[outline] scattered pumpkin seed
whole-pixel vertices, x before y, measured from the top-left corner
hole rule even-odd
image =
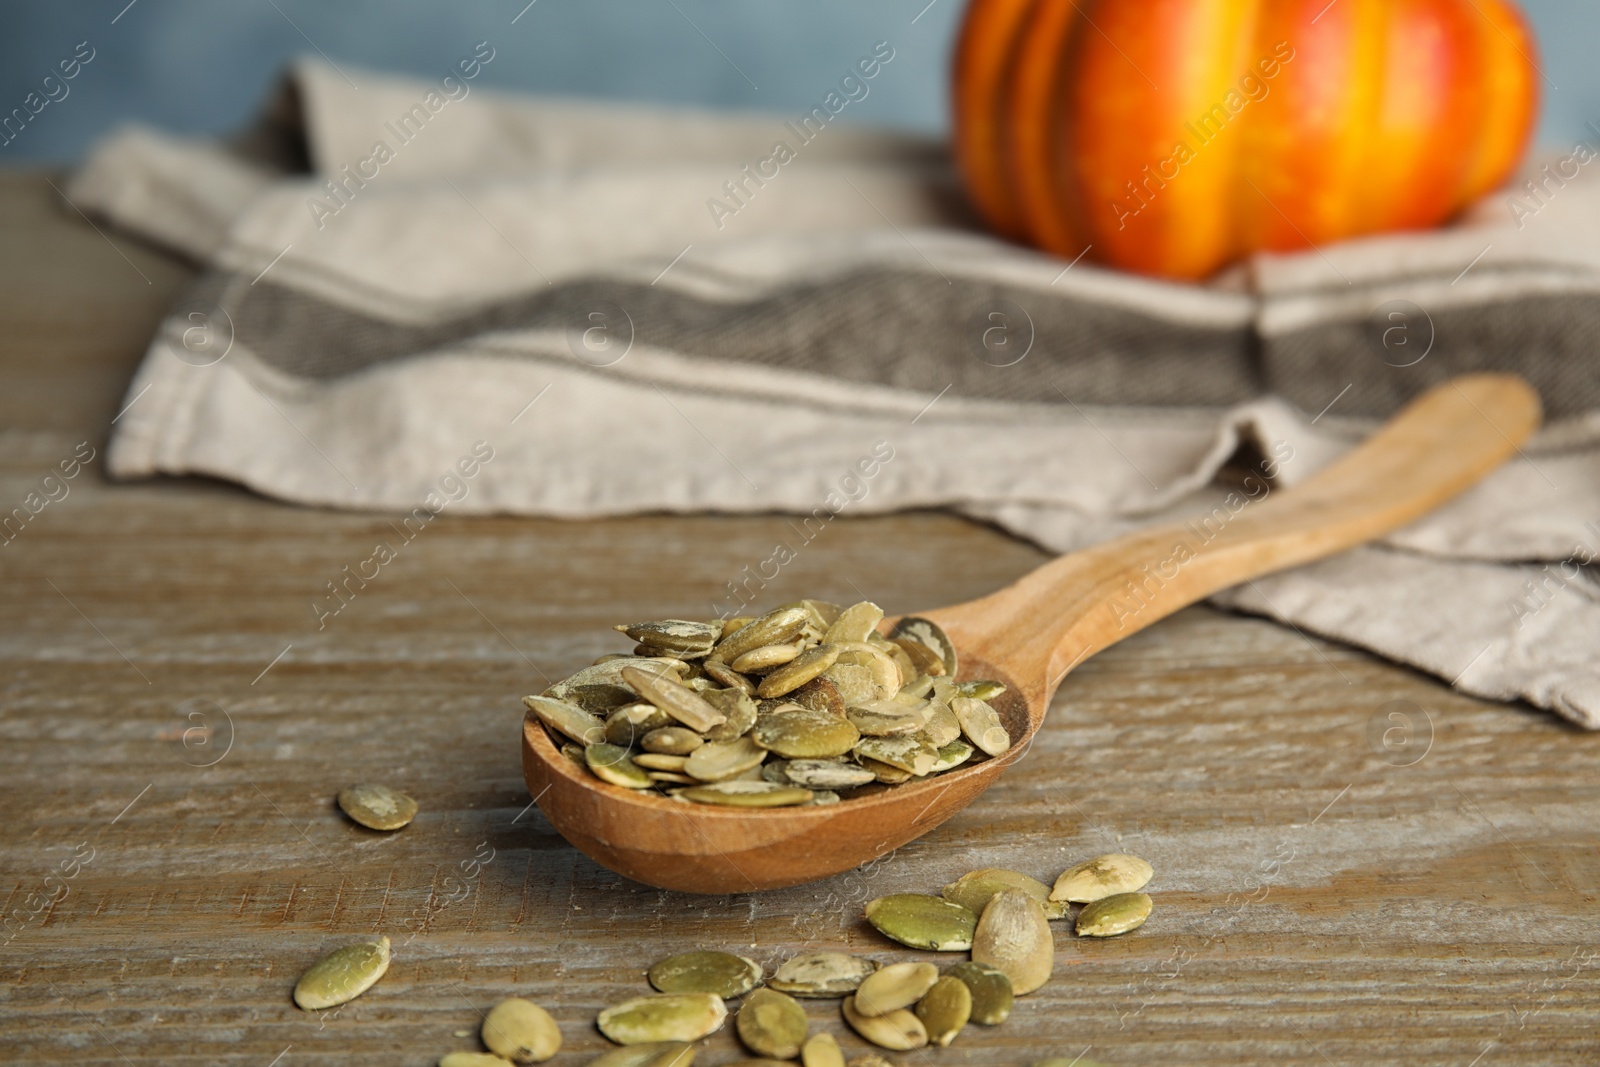
[[[359,824],[374,830],[387,831],[398,830],[411,822],[419,809],[416,801],[407,795],[379,783],[360,783],[341,790],[337,798],[338,805],[350,818]]]
[[[714,784],[695,786],[681,790],[675,794],[695,803],[737,807],[758,808],[785,807],[809,803],[815,797],[812,791],[797,787],[787,787],[764,781],[725,781]]]
[[[886,936],[909,947],[939,951],[964,951],[973,948],[973,937],[978,924],[978,915],[961,905],[939,897],[908,893],[890,895],[869,901],[865,908],[865,915],[870,924]]]
[[[604,724],[598,717],[575,704],[556,698],[537,696],[526,696],[523,702],[547,727],[582,745],[597,743],[603,740],[605,735]]]
[[[1004,889],[994,895],[984,909],[972,941],[972,960],[1002,970],[1010,980],[1014,995],[1025,995],[1043,986],[1053,972],[1054,960],[1053,936],[1040,902],[1021,890]]]
[[[808,1038],[801,1047],[800,1055],[802,1067],[845,1067],[845,1060],[837,1041],[831,1033],[820,1032]]]
[[[647,772],[630,758],[628,749],[607,743],[589,745],[585,750],[585,759],[588,769],[597,777],[611,784],[631,789],[651,789],[654,784]]]
[[[739,1038],[753,1053],[779,1060],[788,1060],[798,1056],[806,1039],[809,1025],[805,1012],[793,998],[771,989],[759,989],[750,994],[741,1006],[735,1021]]]
[[[366,941],[345,945],[326,954],[303,974],[294,988],[293,999],[301,1009],[309,1011],[323,1010],[353,1000],[372,987],[386,972],[390,961],[390,940],[384,936],[375,941]]]
[[[552,1017],[542,1008],[523,998],[508,998],[495,1005],[485,1017],[481,1030],[482,1043],[493,1053],[517,1063],[536,1063],[549,1059],[560,1049],[562,1041],[560,1030]]]
[[[438,1062],[438,1067],[511,1067],[511,1061],[490,1053],[470,1051],[455,1051],[445,1054]]]
[[[857,1011],[853,994],[842,1001],[842,1014],[851,1028],[865,1040],[882,1048],[901,1051],[922,1048],[928,1044],[928,1034],[922,1021],[911,1011],[902,1009],[879,1016],[866,1016]]]
[[[769,987],[794,996],[806,998],[829,998],[843,996],[854,992],[865,978],[878,970],[878,965],[872,960],[841,953],[822,953],[792,958],[780,966],[768,982]]]
[[[638,1044],[610,1050],[595,1059],[589,1061],[587,1067],[691,1067],[696,1051],[695,1045],[680,1041],[667,1041]]]
[[[1106,854],[1071,867],[1058,878],[1050,895],[1051,900],[1090,903],[1115,894],[1135,892],[1143,888],[1153,876],[1153,867],[1141,858],[1126,854]]]
[[[946,976],[956,978],[966,985],[972,997],[971,1021],[983,1025],[998,1025],[1008,1018],[1013,1006],[1014,995],[1010,980],[1004,972],[989,965],[970,961],[957,964],[946,971]]]
[[[1152,910],[1152,899],[1142,891],[1111,895],[1087,904],[1079,914],[1076,921],[1076,931],[1079,936],[1092,937],[1106,937],[1119,935],[1135,929],[1143,924]]]
[[[742,996],[758,986],[763,976],[763,968],[752,960],[726,952],[703,950],[674,955],[652,964],[647,974],[650,984],[661,993],[710,993],[728,999]]]
[[[894,963],[882,968],[865,979],[854,994],[856,1010],[863,1016],[880,1016],[916,1004],[939,980],[939,971],[932,963],[916,962]]]
[[[635,998],[601,1011],[596,1022],[602,1033],[616,1043],[628,1045],[667,1041],[695,1041],[719,1030],[725,1021],[727,1011],[722,998],[710,993],[688,993],[684,994],[660,994]]]
[[[916,1004],[914,1011],[927,1030],[930,1044],[948,1048],[968,1022],[972,1014],[973,999],[969,988],[958,978],[946,976],[940,978]]]
[[[898,1067],[895,1063],[875,1053],[868,1053],[850,1060],[847,1067]]]
[[[1051,890],[1041,882],[1018,872],[995,868],[988,868],[970,872],[959,879],[945,886],[941,892],[945,898],[959,903],[980,915],[983,909],[994,895],[1004,889],[1019,889],[1043,904],[1048,898]]]

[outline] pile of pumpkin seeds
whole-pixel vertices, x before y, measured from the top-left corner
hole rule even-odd
[[[706,622],[671,619],[615,626],[637,644],[630,654],[611,654],[523,702],[548,729],[564,754],[605,782],[634,790],[659,790],[684,802],[758,808],[825,804],[951,770],[972,760],[999,756],[1013,743],[991,701],[1006,689],[992,680],[956,684],[957,654],[945,633],[930,620],[904,617],[886,637],[878,632],[883,609],[864,601],[847,607],[806,599],[761,614]]]
[[[634,998],[601,1011],[596,1024],[605,1036],[623,1047],[590,1062],[593,1067],[691,1067],[697,1041],[722,1029],[731,1013],[724,1001],[744,997],[733,1017],[737,1037],[747,1050],[764,1061],[801,1061],[803,1067],[893,1067],[874,1053],[847,1062],[836,1038],[825,1032],[812,1033],[802,1000],[840,998],[843,1020],[860,1038],[884,1050],[901,1051],[950,1046],[970,1023],[994,1027],[1009,1018],[1015,998],[1042,988],[1054,969],[1054,941],[1049,921],[1070,918],[1077,903],[1076,932],[1083,937],[1115,936],[1136,929],[1150,913],[1150,898],[1141,891],[1154,871],[1139,857],[1114,853],[1081,863],[1062,873],[1052,888],[1020,872],[998,869],[975,870],[943,888],[941,895],[898,894],[869,901],[865,910],[867,921],[886,936],[908,947],[938,951],[970,951],[972,958],[945,969],[920,961],[888,963],[836,952],[789,958],[769,978],[760,963],[732,953],[700,950],[661,959],[647,971],[654,994]]]

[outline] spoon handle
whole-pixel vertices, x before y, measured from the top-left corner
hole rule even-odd
[[[1221,589],[1330,555],[1381,536],[1417,518],[1469,488],[1512,455],[1539,426],[1541,411],[1538,395],[1520,377],[1476,373],[1448,380],[1416,399],[1357,448],[1293,489],[1272,490],[1262,481],[1253,493],[1237,492],[1224,507],[1194,521],[1143,530],[1053,560],[993,595],[929,613],[960,648],[1009,671],[1041,718],[1055,687],[1070,669],[1090,655]]]

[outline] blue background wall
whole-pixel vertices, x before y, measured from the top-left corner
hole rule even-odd
[[[480,40],[489,39],[498,52],[482,83],[499,88],[788,112],[811,108],[854,60],[880,38],[890,40],[898,54],[852,119],[940,132],[948,123],[945,81],[949,48],[964,0],[542,0],[524,11],[528,0],[462,0],[449,4],[416,0],[134,0],[10,0],[0,5],[0,113],[8,113],[84,39],[97,51],[62,101],[48,105],[18,139],[0,148],[0,164],[73,160],[94,137],[121,121],[136,119],[178,132],[222,132],[245,121],[286,59],[317,47],[335,62],[436,76]],[[1547,84],[1541,143],[1573,141],[1589,118],[1600,122],[1600,65],[1592,58],[1600,39],[1600,4],[1592,0],[1523,0],[1541,38]]]

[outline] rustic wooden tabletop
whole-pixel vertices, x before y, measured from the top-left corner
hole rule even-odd
[[[612,621],[685,613],[785,534],[783,517],[645,517],[595,523],[444,516],[320,633],[308,602],[344,564],[365,556],[389,517],[296,508],[200,479],[111,484],[101,473],[106,437],[148,336],[190,269],[116,232],[97,233],[35,173],[0,174],[1,505],[8,514],[85,441],[96,458],[0,548],[5,686],[0,708],[0,1058],[9,1063],[202,1064],[432,1064],[447,1050],[475,1048],[480,1012],[510,993],[547,1005],[566,1035],[555,1065],[580,1064],[608,1046],[593,1025],[599,1008],[647,990],[641,972],[656,957],[692,947],[728,947],[771,965],[804,950],[840,949],[888,960],[915,958],[864,925],[861,903],[889,891],[932,891],[971,867],[1004,865],[1049,881],[1068,864],[1108,850],[1133,851],[1155,864],[1153,918],[1132,936],[1093,943],[1058,934],[1056,976],[998,1028],[971,1028],[953,1048],[890,1056],[906,1064],[1029,1064],[1052,1054],[1118,1064],[1600,1064],[1600,741],[1531,708],[1469,700],[1430,679],[1263,621],[1195,607],[1084,664],[1065,681],[1047,726],[1025,761],[954,821],[867,868],[792,890],[712,899],[661,892],[619,879],[570,848],[530,806],[519,768],[520,696],[618,646],[604,631]],[[771,594],[852,600],[857,585],[892,612],[957,602],[1017,577],[1044,558],[1035,549],[975,523],[929,513],[840,521],[784,571]],[[298,1011],[289,996],[299,972],[331,946],[383,932],[396,946],[389,974],[359,1001],[320,1015]],[[385,836],[353,826],[333,805],[339,787],[363,779],[393,783],[422,804],[410,828]],[[812,1001],[811,1019],[860,1056],[832,1001]],[[702,1065],[740,1058],[726,1031],[706,1042]]]

